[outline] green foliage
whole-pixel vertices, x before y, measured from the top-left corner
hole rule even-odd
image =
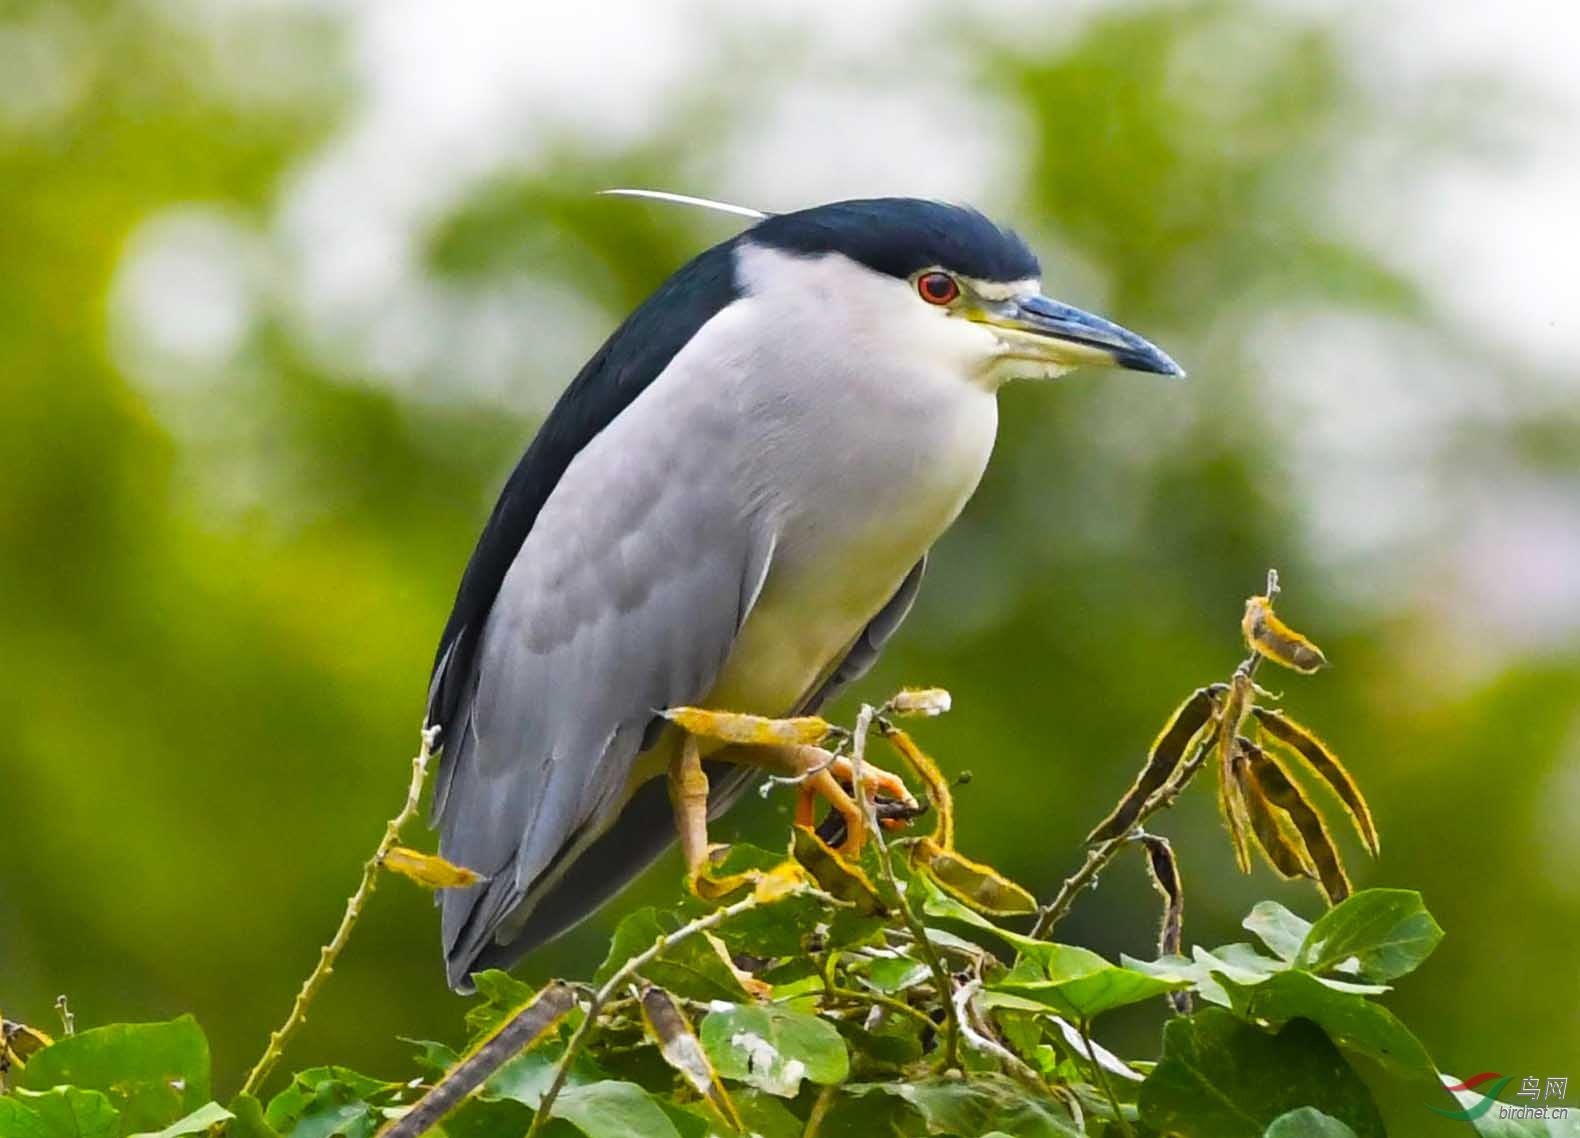
[[[965,1002],[940,1000],[926,956],[896,913],[872,923],[804,925],[806,895],[787,894],[748,904],[715,925],[716,941],[648,908],[627,915],[597,976],[672,987],[670,1007],[695,1020],[702,1051],[720,1083],[717,1101],[665,1063],[632,995],[617,994],[569,1068],[550,1109],[556,1130],[596,1138],[696,1138],[734,1131],[784,1138],[802,1133],[815,1110],[826,1138],[871,1134],[1060,1138],[1157,1132],[1189,1138],[1378,1138],[1385,1130],[1371,1091],[1352,1059],[1378,1060],[1373,1076],[1436,1081],[1436,1069],[1414,1035],[1376,1000],[1389,990],[1366,979],[1402,977],[1422,962],[1442,935],[1415,894],[1399,890],[1363,891],[1312,925],[1271,901],[1258,904],[1244,922],[1275,954],[1241,943],[1154,960],[1110,961],[1087,949],[1032,940],[960,905],[918,875],[903,881],[905,895],[925,917],[928,943],[955,975],[979,975],[983,984]],[[370,1138],[459,1062],[463,1051],[430,1040],[414,1043],[411,1069],[392,1081],[334,1065],[301,1069],[261,1107],[246,1097],[225,1108],[208,1100],[207,1044],[194,1022],[98,1027],[57,1041],[31,1057],[0,1101],[0,1133],[7,1138],[179,1138],[224,1122],[233,1138]],[[507,1060],[441,1126],[447,1138],[513,1138],[530,1125],[564,1061],[580,1012]],[[1092,1024],[1118,1008],[1180,990],[1208,1005],[1168,1023],[1156,1063],[1122,1060],[1091,1040]],[[532,988],[502,973],[482,973],[468,1018],[469,1050],[488,1040],[532,995]],[[941,1025],[962,1009],[972,1021],[960,1069],[947,1067]],[[724,950],[740,937],[787,946],[778,956],[729,959]],[[666,934],[672,943],[644,964],[633,960]]]

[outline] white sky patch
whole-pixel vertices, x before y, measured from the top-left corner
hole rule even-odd
[[[261,241],[229,213],[206,205],[190,205],[167,211],[135,231],[119,265],[110,296],[112,349],[120,366],[150,388],[181,387],[219,382],[229,361],[238,353],[253,327],[265,255]]]

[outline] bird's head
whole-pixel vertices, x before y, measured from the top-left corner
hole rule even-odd
[[[881,198],[838,202],[765,218],[743,235],[744,242],[768,252],[758,273],[747,260],[748,288],[795,289],[816,293],[816,303],[853,315],[868,331],[869,345],[879,350],[916,351],[956,361],[975,380],[990,387],[1017,378],[1051,378],[1086,364],[1181,377],[1185,373],[1168,355],[1140,336],[1108,320],[1043,295],[1039,261],[1020,237],[969,208],[920,199]]]

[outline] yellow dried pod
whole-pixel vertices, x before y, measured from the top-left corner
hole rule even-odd
[[[1330,902],[1335,905],[1350,896],[1351,886],[1333,839],[1320,815],[1297,785],[1270,754],[1262,751],[1265,761],[1254,764],[1252,773],[1262,792],[1270,802],[1287,813],[1304,846],[1306,859],[1315,871],[1319,884]]]
[[[1271,601],[1267,596],[1258,595],[1248,599],[1242,624],[1242,631],[1249,649],[1283,666],[1308,675],[1327,665],[1328,661],[1320,649],[1307,638],[1284,623],[1274,612]]]
[[[32,1055],[53,1043],[53,1038],[43,1031],[20,1022],[7,1020],[0,1014],[0,1070],[4,1070],[6,1062],[22,1067]]]
[[[1225,689],[1222,684],[1197,690],[1176,708],[1153,743],[1143,770],[1112,813],[1087,836],[1088,843],[1106,841],[1127,833],[1147,799],[1162,786],[1178,767],[1191,743],[1210,722],[1219,696]]]
[[[649,984],[640,993],[643,1026],[648,1035],[654,1039],[664,1060],[716,1109],[727,1124],[737,1133],[746,1133],[746,1127],[679,1003],[667,992]]]
[[[924,786],[925,793],[935,811],[935,821],[930,837],[944,849],[954,848],[954,832],[952,798],[947,780],[934,761],[914,741],[907,732],[881,719],[877,723],[880,732],[887,743],[903,758]]]
[[[404,847],[392,847],[383,858],[383,866],[429,889],[459,888],[474,885],[484,880],[483,876],[468,868],[456,865],[439,856]]]
[[[1226,739],[1219,749],[1220,758],[1219,781],[1219,804],[1230,834],[1231,842],[1237,865],[1242,873],[1249,874],[1251,870],[1247,833],[1250,823],[1243,789],[1240,783],[1240,772],[1234,759],[1238,751],[1238,739],[1231,741]]]
[[[1346,768],[1333,752],[1315,733],[1276,710],[1256,708],[1254,714],[1265,732],[1300,758],[1331,787],[1344,806],[1369,852],[1376,857],[1380,848],[1379,837],[1371,811],[1357,784]]]
[[[942,848],[930,838],[922,838],[911,844],[911,863],[952,897],[976,911],[992,916],[1013,916],[1037,911],[1036,899],[1026,890],[991,867],[968,859],[954,850]]]
[[[1239,761],[1245,772],[1240,781],[1245,795],[1253,834],[1268,863],[1281,876],[1287,879],[1315,878],[1315,869],[1308,861],[1303,842],[1286,812],[1272,803],[1263,792],[1255,774],[1256,765],[1269,762],[1261,748],[1247,742],[1240,749]]]
[[[661,715],[692,735],[738,744],[763,745],[815,745],[826,739],[833,729],[831,724],[817,716],[774,719],[749,714],[690,707],[665,709]]]

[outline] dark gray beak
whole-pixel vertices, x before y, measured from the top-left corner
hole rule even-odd
[[[1107,366],[1174,377],[1184,377],[1185,371],[1158,347],[1135,333],[1099,316],[1045,297],[1033,295],[1008,301],[996,312],[983,313],[987,322],[1020,335],[1018,339],[1029,348],[1036,344],[1039,354],[1058,364]]]

